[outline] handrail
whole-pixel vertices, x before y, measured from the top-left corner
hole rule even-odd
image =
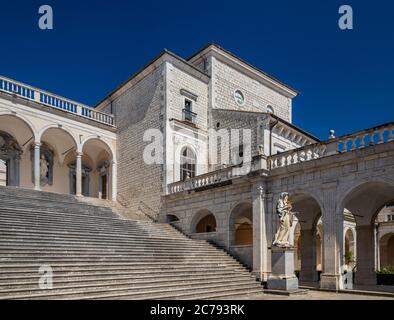
[[[60,96],[45,91],[22,83],[2,76],[0,76],[0,92],[3,92],[21,97],[30,101],[33,101],[46,106],[74,114],[80,117],[89,119],[110,126],[115,126],[115,121],[113,115],[101,112],[82,104]]]

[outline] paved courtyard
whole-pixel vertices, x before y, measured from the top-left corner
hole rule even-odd
[[[390,296],[382,296],[374,295],[358,294],[340,293],[321,291],[309,290],[308,293],[304,294],[290,296],[267,294],[259,294],[247,295],[242,298],[238,297],[234,298],[240,300],[394,300],[394,295]],[[233,298],[229,297],[227,298],[230,300]]]

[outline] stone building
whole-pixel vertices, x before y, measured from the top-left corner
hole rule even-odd
[[[113,200],[133,211],[142,213],[159,222],[167,222],[193,238],[207,240],[225,249],[251,268],[257,278],[265,282],[271,271],[270,253],[277,222],[275,206],[281,192],[289,192],[297,217],[293,226],[292,240],[297,248],[298,256],[296,261],[302,282],[319,285],[323,288],[342,288],[346,253],[352,251],[357,261],[356,285],[376,284],[375,271],[392,261],[393,236],[392,219],[383,223],[378,212],[394,200],[394,165],[393,122],[341,137],[330,136],[326,141],[322,141],[292,123],[292,99],[297,96],[297,91],[218,46],[211,43],[186,60],[166,50],[105,97],[93,108],[2,77],[0,83],[0,182],[13,186]]]

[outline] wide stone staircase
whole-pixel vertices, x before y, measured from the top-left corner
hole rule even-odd
[[[127,220],[115,213],[111,206],[98,206],[80,202],[73,196],[6,187],[0,187],[0,299],[207,299],[231,297],[262,292],[262,287],[254,278],[247,269],[224,251],[213,246],[204,241],[189,239],[169,225],[140,220]],[[48,270],[52,272],[52,288],[43,288],[42,284],[47,285]]]

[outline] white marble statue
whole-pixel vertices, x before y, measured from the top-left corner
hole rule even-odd
[[[289,239],[290,235],[290,231],[293,221],[293,215],[291,202],[289,200],[289,196],[287,192],[281,193],[276,207],[276,211],[279,217],[279,224],[278,229],[276,233],[275,238],[273,245],[279,247],[290,247]]]
[[[41,179],[45,179],[47,178],[48,168],[48,162],[43,154],[42,156],[41,154],[40,165],[40,177]]]

